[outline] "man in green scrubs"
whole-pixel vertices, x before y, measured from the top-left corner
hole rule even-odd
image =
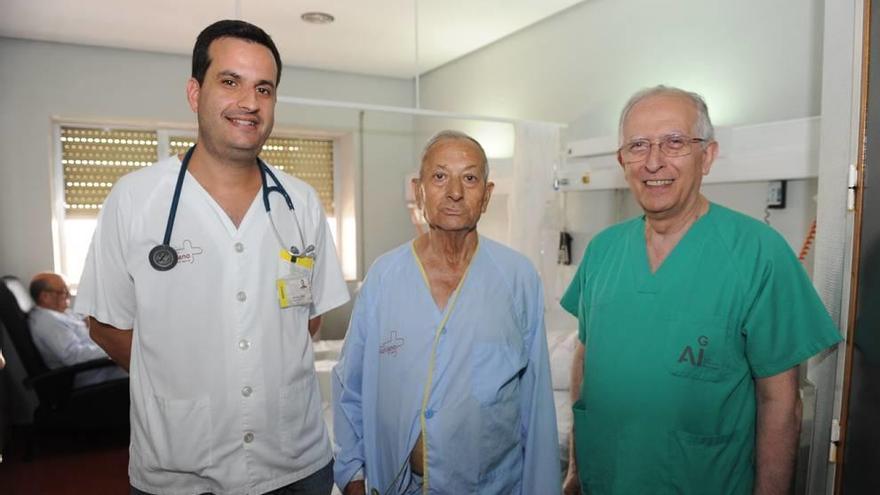
[[[708,201],[700,192],[701,178],[709,172],[718,150],[704,100],[697,94],[660,86],[635,94],[621,114],[618,159],[632,193],[645,214],[607,229],[593,238],[561,305],[578,318],[580,343],[573,366],[574,422],[574,450],[564,492],[592,494],[787,494],[793,475],[801,415],[797,364],[837,343],[841,337],[791,248],[779,234],[758,221]]]

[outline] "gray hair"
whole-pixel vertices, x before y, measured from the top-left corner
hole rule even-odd
[[[714,140],[714,129],[709,116],[707,106],[702,96],[694,92],[690,92],[679,88],[661,85],[644,89],[639,91],[632,96],[624,107],[621,113],[619,123],[619,142],[622,144],[624,136],[623,131],[624,124],[633,107],[640,102],[650,97],[664,95],[680,96],[692,102],[697,112],[697,118],[694,130],[695,136],[705,140],[702,144],[704,147]]]
[[[488,181],[489,171],[489,166],[487,156],[482,146],[477,140],[465,133],[460,131],[446,129],[438,132],[431,137],[427,142],[422,151],[420,161],[420,170],[424,163],[426,158],[431,148],[440,142],[446,140],[465,140],[474,144],[478,150],[481,158],[484,175],[484,179]]]

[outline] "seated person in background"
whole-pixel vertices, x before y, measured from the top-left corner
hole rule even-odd
[[[61,275],[45,272],[36,275],[31,281],[29,289],[35,305],[29,314],[29,321],[32,338],[46,365],[51,369],[67,366],[95,359],[109,357],[102,349],[90,339],[88,329],[83,319],[68,310],[70,303],[70,291]],[[123,369],[115,366],[85,371],[77,374],[74,385],[78,387],[129,376]]]

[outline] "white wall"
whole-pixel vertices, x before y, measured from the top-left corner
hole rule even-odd
[[[653,0],[589,0],[422,76],[421,95],[423,107],[573,123],[572,138],[613,134],[620,108],[631,93],[643,87],[664,83],[690,88],[705,95],[717,125],[737,125],[817,115],[819,111],[823,1],[819,0],[744,0],[733,2],[722,0],[680,0],[672,3]]]
[[[616,135],[618,113],[628,97],[638,89],[662,83],[684,87],[705,95],[715,125],[741,125],[819,115],[823,10],[823,0],[741,0],[681,0],[673,3],[653,0],[589,0],[421,77],[421,104],[426,108],[570,123],[565,140]],[[619,216],[607,208],[615,193],[567,193],[569,226],[576,232],[574,251],[577,260],[592,234]],[[778,214],[798,219],[774,224],[797,250],[816,211],[810,194],[799,194],[798,185],[794,185],[787,209]],[[706,187],[707,194],[735,207],[761,204],[766,186],[761,183]],[[489,142],[489,147],[512,150],[512,132],[472,122],[466,129]],[[745,212],[763,219],[763,207]]]

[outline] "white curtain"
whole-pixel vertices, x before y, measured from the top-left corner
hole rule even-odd
[[[512,186],[508,202],[508,241],[510,246],[528,257],[541,275],[546,287],[551,287],[555,279],[559,229],[561,223],[557,210],[553,187],[554,171],[560,158],[560,143],[559,126],[539,123],[517,123],[515,127],[515,137]],[[551,290],[545,290],[545,304],[550,306],[549,294]]]

